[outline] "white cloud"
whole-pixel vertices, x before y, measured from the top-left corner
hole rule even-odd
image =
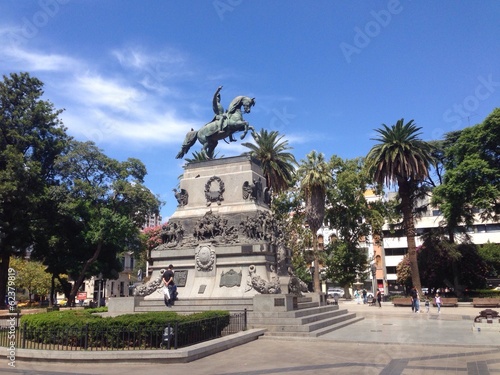
[[[148,68],[157,64],[165,64],[178,66],[185,63],[186,59],[181,52],[171,48],[165,48],[159,52],[153,53],[148,52],[142,47],[126,47],[121,49],[114,49],[111,53],[119,62],[123,67],[131,67],[140,70],[148,69]]]
[[[174,85],[167,87],[164,83],[166,68],[156,69],[154,76],[151,69],[160,62],[182,63],[183,59],[173,53],[170,57],[165,52],[157,54],[147,54],[132,50],[116,51],[111,52],[121,63],[122,69],[115,69],[110,73],[108,66],[96,66],[94,62],[77,59],[68,55],[42,52],[22,46],[8,46],[0,51],[0,70],[28,71],[45,81],[45,96],[59,108],[65,108],[61,118],[71,134],[81,140],[91,140],[99,144],[117,145],[121,147],[139,147],[147,144],[164,145],[180,145],[189,128],[199,128],[200,122],[186,104],[176,102],[176,97],[181,97],[182,90]],[[173,69],[169,74],[177,74],[182,75],[182,68]]]
[[[70,92],[67,94],[73,93],[74,99],[90,107],[106,107],[111,111],[129,112],[139,102],[144,101],[145,95],[136,89],[127,84],[108,78],[104,78],[97,75],[85,74],[76,77],[76,80],[68,88]]]
[[[138,120],[125,117],[119,118],[101,110],[84,111],[85,117],[82,113],[72,110],[68,110],[61,116],[66,124],[70,124],[71,133],[78,139],[86,140],[90,140],[96,143],[120,144],[125,148],[127,144],[131,147],[140,147],[141,145],[160,144],[165,144],[180,145],[187,132],[193,124],[186,121],[182,121],[172,113],[153,113],[149,116]]]
[[[142,85],[145,89],[155,92],[160,95],[170,95],[175,94],[176,90],[172,85],[172,81],[184,77],[190,77],[193,73],[185,66],[188,65],[187,60],[181,52],[171,48],[167,48],[154,52],[147,52],[143,46],[136,46],[134,47],[127,47],[120,49],[116,49],[111,52],[112,56],[115,57],[122,67],[137,77],[137,82]]]
[[[45,71],[51,71],[64,72],[76,69],[80,66],[79,60],[60,54],[47,54],[29,51],[16,46],[7,46],[0,50],[0,60],[3,60],[11,69],[15,66],[15,70],[32,71],[30,72]]]

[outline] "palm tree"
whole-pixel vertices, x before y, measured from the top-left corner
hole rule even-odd
[[[429,168],[433,161],[431,145],[419,138],[421,128],[416,126],[412,120],[405,124],[403,118],[394,125],[390,127],[382,123],[383,128],[375,130],[381,135],[373,140],[381,142],[372,147],[366,158],[367,165],[374,182],[383,185],[391,186],[397,184],[399,196],[401,200],[401,208],[403,216],[403,226],[406,232],[412,280],[415,287],[421,294],[421,285],[417,259],[415,239],[414,206],[413,194],[420,183],[429,176]]]
[[[196,151],[192,153],[192,157],[190,158],[184,158],[185,161],[189,163],[204,161],[206,161],[219,158],[223,158],[225,156],[223,155],[219,157],[217,152],[213,157],[214,158],[209,158],[205,153],[197,151]]]
[[[295,172],[294,168],[297,164],[294,155],[286,151],[292,149],[286,140],[282,141],[283,135],[280,136],[278,131],[273,131],[269,132],[262,128],[259,133],[253,132],[252,135],[255,143],[243,143],[242,145],[250,149],[247,153],[259,161],[261,165],[267,186],[271,188],[275,194],[282,192],[287,190],[293,178]]]
[[[325,214],[326,194],[328,188],[333,183],[333,179],[329,164],[325,160],[324,155],[313,150],[307,155],[305,160],[301,160],[298,170],[298,174],[300,182],[300,188],[304,196],[306,204],[305,209],[306,220],[312,232],[313,243],[314,269],[313,279],[315,292],[320,292],[319,267],[319,256],[318,249],[317,232],[322,226]]]

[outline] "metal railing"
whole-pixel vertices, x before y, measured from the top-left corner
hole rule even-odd
[[[228,317],[219,317],[190,322],[182,322],[168,323],[152,327],[132,329],[125,327],[115,327],[96,329],[88,325],[81,327],[68,327],[64,329],[44,328],[45,329],[30,328],[25,324],[0,327],[0,347],[12,347],[14,342],[16,348],[45,350],[66,350],[70,351],[87,350],[94,351],[117,350],[135,350],[176,349],[236,333],[247,329],[247,311],[240,313],[232,314]]]

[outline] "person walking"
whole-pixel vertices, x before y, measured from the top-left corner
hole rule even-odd
[[[363,304],[366,304],[367,302],[367,290],[365,289],[364,288],[362,292],[363,300]]]
[[[360,295],[359,290],[355,290],[354,295],[355,299],[357,304],[360,304]]]
[[[170,308],[173,304],[174,298],[174,291],[175,293],[174,286],[175,286],[174,279],[174,273],[173,268],[174,268],[172,264],[170,264],[167,269],[163,274],[162,277],[162,281],[165,287],[164,300],[165,305]]]
[[[382,294],[380,290],[377,290],[376,298],[379,306],[380,309],[381,307]]]
[[[411,299],[412,305],[412,312],[418,313],[419,311],[419,302],[418,293],[415,287],[413,287],[410,292]]]
[[[436,294],[435,297],[435,303],[437,307],[438,313],[439,314],[440,314],[441,302],[441,298],[439,294]]]

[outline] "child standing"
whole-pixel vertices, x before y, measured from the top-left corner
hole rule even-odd
[[[430,306],[430,302],[428,298],[427,299],[426,297],[425,302],[426,313],[429,313]]]

